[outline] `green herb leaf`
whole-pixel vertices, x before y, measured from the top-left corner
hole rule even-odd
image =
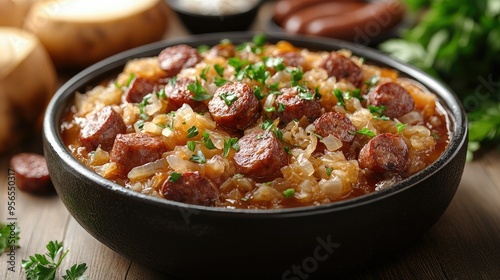
[[[288,188],[290,189],[287,189],[283,191],[283,195],[287,198],[290,198],[294,196],[295,194],[295,190],[292,188]]]
[[[345,108],[345,102],[344,98],[343,93],[342,91],[338,89],[334,89],[334,91],[333,92],[336,97],[338,101],[338,105],[339,105]]]
[[[223,153],[223,157],[227,157],[229,154],[231,148],[232,148],[236,151],[239,151],[238,138],[233,138],[229,137],[228,139],[224,140]]]
[[[225,93],[221,93],[220,97],[225,103],[228,106],[232,105],[238,98],[238,96],[233,92],[228,92],[230,93],[223,92]]]
[[[187,130],[187,136],[185,137],[189,138],[192,138],[198,135],[198,128],[195,126],[193,126]]]
[[[186,145],[187,147],[190,151],[194,152],[194,151],[196,148],[196,142],[194,141],[187,141]]]
[[[330,176],[331,176],[333,169],[333,168],[329,166],[325,166],[325,170],[327,175]]]
[[[182,175],[181,173],[173,172],[172,172],[168,178],[168,182],[176,182],[180,179]]]
[[[254,46],[260,47],[264,46],[264,45],[266,42],[266,36],[263,34],[257,34],[252,38],[252,42],[256,45]]]
[[[277,71],[281,71],[285,69],[284,60],[284,58],[280,57],[266,57],[268,58],[263,58],[264,61],[266,66],[270,68],[274,68]]]
[[[12,229],[12,225],[0,223],[0,254],[1,256],[4,251],[11,249],[12,247],[17,248],[19,247],[19,242],[20,236],[19,238],[20,231],[19,227],[16,222]],[[11,235],[11,232],[15,234]]]
[[[286,109],[286,105],[282,103],[278,102],[277,105],[278,103],[278,107],[277,111],[280,112],[284,112]]]
[[[202,134],[203,139],[203,143],[204,145],[207,149],[211,150],[216,148],[213,142],[210,137],[210,134],[206,131],[205,130]]]
[[[206,66],[201,72],[200,74],[200,78],[201,78],[206,81],[207,81],[207,77],[206,75],[210,69],[210,66]]]
[[[361,130],[356,131],[357,134],[366,135],[364,136],[373,137],[377,135],[371,130],[365,127],[366,128],[359,129]]]
[[[289,71],[289,72],[291,75],[291,85],[292,87],[298,85],[298,84],[303,77],[303,73],[304,74],[301,68],[291,68]]]
[[[266,112],[271,113],[276,111],[276,108],[274,107],[265,107],[264,110]]]
[[[81,264],[76,264],[72,266],[69,270],[66,270],[66,275],[63,276],[63,279],[68,280],[84,280],[88,278],[83,274],[86,272],[87,268],[86,262]]]
[[[214,80],[214,84],[218,86],[219,87],[220,87],[226,84],[227,82],[228,84],[228,80],[224,79],[225,78],[215,77]]]
[[[201,150],[200,150],[196,153],[198,154],[193,154],[189,160],[200,164],[205,164],[207,162],[205,157]]]
[[[65,257],[69,251],[63,251],[63,245],[57,241],[50,241],[46,246],[48,252],[43,255],[39,254],[36,254],[32,256],[29,256],[29,260],[22,260],[22,267],[24,268],[27,279],[34,279],[32,280],[45,279],[50,280],[55,279],[56,272],[62,261]],[[81,267],[77,270],[78,266],[74,268],[74,272],[78,272],[83,275],[86,269],[81,268]],[[78,279],[83,279],[81,278],[75,278]]]
[[[224,71],[225,70],[224,67],[220,66],[222,65],[216,64],[215,63],[214,68],[217,74],[221,77],[223,77]]]
[[[366,85],[367,85],[369,89],[373,87],[378,84],[378,83],[380,79],[380,77],[378,76],[372,76],[370,79],[364,82],[365,84]]]
[[[261,100],[265,98],[266,96],[263,92],[261,87],[257,86],[255,86],[253,87],[254,95],[258,98],[256,99]]]
[[[398,123],[396,124],[397,132],[400,133],[406,128],[408,124]]]
[[[208,94],[206,90],[201,84],[197,78],[195,82],[188,85],[187,88],[187,89],[193,93],[192,99],[196,101],[202,101],[210,99],[212,96]]]
[[[203,44],[204,45],[200,45],[196,48],[199,53],[202,53],[207,51],[210,50],[210,46]]]
[[[145,112],[145,108],[148,104],[149,106],[149,99],[151,99],[152,95],[151,93],[144,96],[143,99],[138,105],[140,113],[140,118],[144,120],[150,119],[149,118],[149,117]]]
[[[298,96],[302,99],[307,100],[311,100],[315,99],[315,93],[312,93],[307,87],[303,86],[296,86],[298,92]]]

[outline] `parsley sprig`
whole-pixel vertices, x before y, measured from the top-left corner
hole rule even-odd
[[[25,270],[26,278],[29,280],[51,280],[55,279],[56,273],[62,261],[66,256],[68,254],[69,250],[64,251],[62,243],[55,241],[50,241],[46,246],[48,252],[44,254],[36,254],[32,256],[29,256],[29,260],[22,260],[22,266]],[[66,270],[66,275],[63,276],[63,279],[70,280],[82,280],[87,278],[83,275],[87,269],[86,263],[73,265],[69,270]]]
[[[5,251],[12,247],[19,247],[19,235],[20,231],[18,225],[17,227],[17,223],[14,228],[15,229],[11,229],[11,226],[7,224],[0,223],[0,256]],[[15,236],[11,236],[11,231],[13,231]]]

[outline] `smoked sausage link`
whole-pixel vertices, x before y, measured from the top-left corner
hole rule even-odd
[[[178,74],[182,69],[192,67],[196,65],[202,58],[196,49],[187,45],[182,44],[168,47],[161,52],[158,57],[159,58],[160,66],[166,73],[166,77],[172,77]]]
[[[161,192],[164,197],[169,200],[191,204],[207,206],[214,206],[219,196],[219,192],[215,184],[205,177],[196,172],[184,172],[179,178],[173,179],[172,175],[168,177],[161,188]]]
[[[411,95],[405,88],[398,84],[393,82],[388,82],[383,84],[379,85],[373,90],[369,93],[368,97],[368,101],[370,105],[375,106],[384,106],[385,108],[383,114],[391,118],[396,118],[401,116],[413,110],[414,108],[414,101]]]
[[[157,91],[162,87],[162,85],[150,79],[141,77],[138,77],[133,79],[131,83],[127,89],[124,94],[126,101],[130,103],[137,103],[141,102],[146,95]]]
[[[188,85],[195,82],[191,78],[185,77],[172,80],[165,86],[165,94],[167,98],[168,102],[168,107],[167,111],[174,111],[180,108],[183,104],[187,104],[194,108],[197,103],[198,102],[192,99],[193,95],[191,91],[188,89]]]
[[[355,136],[356,128],[350,120],[344,114],[337,112],[326,112],[317,119],[314,123],[315,132],[322,137],[326,137],[332,135],[338,138],[343,143],[342,150],[347,151],[349,147]]]
[[[229,83],[222,86],[215,91],[213,98],[209,101],[208,106],[209,111],[215,121],[219,126],[231,129],[235,129],[244,130],[258,118],[260,111],[260,104],[253,91],[247,84],[239,82]]]
[[[126,126],[120,114],[113,110],[109,105],[97,112],[92,114],[86,118],[86,122],[79,134],[79,139],[82,144],[89,152],[95,150],[100,145],[102,150],[109,151],[113,145],[115,138],[117,134],[126,132]]]
[[[362,69],[351,60],[343,55],[333,52],[326,56],[320,63],[320,67],[326,70],[328,75],[335,77],[337,81],[344,80],[349,82],[359,89],[363,83],[363,78]]]
[[[319,102],[315,97],[314,91],[304,87],[294,87],[290,88],[283,88],[280,90],[281,94],[276,99],[277,109],[274,117],[279,117],[282,123],[286,124],[295,119],[300,120],[304,115],[309,121],[313,121],[321,115],[321,106]],[[280,112],[280,106],[285,108]],[[301,97],[301,94],[302,94],[308,98]],[[301,93],[300,91],[306,91]]]
[[[12,156],[10,166],[15,173],[15,183],[18,189],[25,192],[37,194],[42,194],[47,193],[53,190],[53,186],[51,182],[45,157],[39,154],[27,153],[22,153]]]
[[[254,131],[245,135],[238,140],[239,151],[235,153],[234,158],[237,169],[241,173],[260,181],[271,180],[281,176],[280,168],[288,164],[288,156],[280,141],[272,131]]]
[[[384,133],[376,136],[369,141],[360,151],[358,160],[361,168],[367,168],[376,173],[383,173],[387,171],[396,172],[401,172],[406,168],[408,157],[408,148],[406,142],[401,138],[394,134],[388,133]]]
[[[167,149],[161,137],[157,136],[153,136],[143,133],[131,133],[129,134],[119,134],[117,135],[112,149],[110,153],[110,160],[118,164],[122,175],[126,175],[129,171],[135,167],[160,159],[163,153],[167,151]]]

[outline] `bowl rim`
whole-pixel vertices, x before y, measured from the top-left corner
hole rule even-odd
[[[247,217],[271,218],[282,217],[292,217],[315,214],[323,214],[357,207],[378,201],[415,187],[421,182],[432,176],[447,165],[453,160],[467,141],[467,119],[465,111],[457,96],[444,84],[415,67],[392,58],[377,50],[365,46],[331,38],[324,38],[268,32],[222,32],[187,36],[163,40],[131,49],[109,57],[86,68],[71,78],[58,89],[47,106],[43,121],[43,135],[45,144],[51,147],[55,154],[82,179],[89,180],[105,190],[113,192],[128,199],[137,200],[152,207],[186,209],[207,215]],[[108,77],[114,72],[122,70],[126,62],[132,59],[157,55],[163,48],[179,44],[186,44],[194,46],[201,45],[209,42],[216,43],[223,39],[228,39],[234,42],[249,42],[256,34],[264,34],[267,42],[276,42],[280,40],[286,40],[295,45],[310,45],[319,46],[319,50],[327,50],[350,49],[353,54],[364,57],[368,63],[390,67],[420,82],[436,95],[446,111],[452,129],[448,146],[440,157],[433,163],[421,171],[383,190],[363,195],[358,197],[315,206],[306,206],[291,208],[267,209],[235,209],[195,205],[166,200],[137,192],[126,188],[102,177],[79,162],[68,150],[63,143],[60,133],[60,123],[62,115],[77,90],[92,81]]]

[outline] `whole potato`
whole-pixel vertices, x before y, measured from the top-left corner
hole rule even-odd
[[[56,74],[54,66],[48,54],[36,37],[23,30],[12,27],[0,27],[0,149],[0,153],[6,152],[28,132],[35,130],[42,114],[55,89],[56,81]]]
[[[167,26],[167,6],[164,0],[108,0],[104,1],[98,0],[49,0],[38,2],[33,5],[26,19],[24,28],[37,36],[48,51],[56,66],[64,68],[68,67],[75,68],[85,67],[102,59],[125,50],[162,39]]]

